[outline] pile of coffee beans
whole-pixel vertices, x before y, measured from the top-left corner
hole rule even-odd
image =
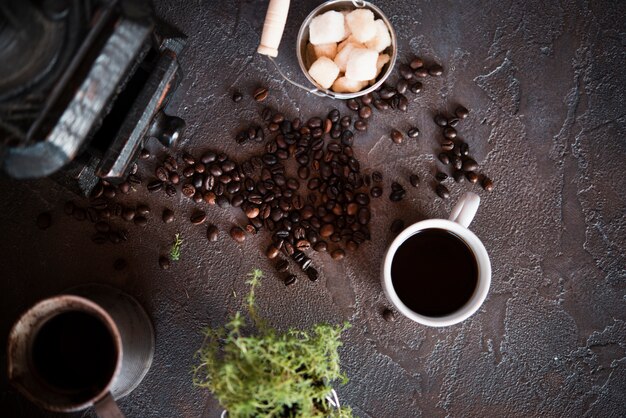
[[[398,65],[399,78],[395,85],[384,83],[375,92],[366,94],[358,98],[346,100],[347,107],[358,114],[358,118],[354,123],[354,129],[361,131],[366,131],[368,126],[368,120],[372,115],[373,111],[372,107],[380,111],[385,111],[391,109],[397,109],[403,112],[408,112],[409,100],[405,94],[409,91],[414,94],[420,93],[423,88],[422,80],[429,76],[436,77],[443,75],[443,67],[436,63],[426,67],[423,59],[416,57],[409,62]],[[404,142],[404,134],[395,129],[390,133],[391,140],[398,145]],[[408,137],[414,139],[419,136],[419,128],[413,127],[406,132]]]
[[[494,186],[493,181],[483,174],[478,173],[479,165],[469,154],[469,144],[467,143],[458,136],[457,127],[460,122],[469,116],[469,110],[463,106],[458,106],[452,116],[446,116],[441,113],[435,115],[434,121],[442,130],[443,139],[440,143],[441,151],[438,156],[438,160],[445,166],[449,166],[451,171],[450,174],[440,171],[436,173],[435,177],[438,183],[435,187],[435,191],[438,196],[443,199],[449,198],[450,194],[449,189],[443,184],[451,175],[458,184],[465,179],[471,183],[476,183],[481,182],[483,188],[487,191],[492,191]]]

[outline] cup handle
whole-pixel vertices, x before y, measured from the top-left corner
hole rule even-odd
[[[290,0],[270,0],[264,23],[260,44],[257,50],[258,53],[272,57],[276,57],[278,54],[278,49],[283,33],[289,9]]]
[[[480,197],[476,194],[471,192],[466,192],[460,199],[454,207],[449,218],[449,220],[456,222],[462,225],[463,227],[468,228],[474,217],[478,209],[480,201]]]
[[[99,418],[125,418],[125,416],[119,408],[117,404],[113,398],[110,392],[106,396],[95,403],[94,406],[96,414]]]

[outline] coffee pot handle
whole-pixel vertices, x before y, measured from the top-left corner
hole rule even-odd
[[[276,57],[278,54],[278,49],[283,33],[289,9],[290,0],[270,0],[264,23],[260,44],[257,50],[258,53],[272,57]]]
[[[119,408],[117,404],[113,398],[110,392],[106,396],[94,404],[95,411],[98,418],[125,418],[125,416]]]
[[[463,227],[468,228],[478,210],[480,198],[477,194],[470,192],[466,192],[460,199],[454,207],[450,215],[449,220],[456,222],[462,225]]]

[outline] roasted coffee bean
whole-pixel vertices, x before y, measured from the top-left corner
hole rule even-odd
[[[95,233],[91,238],[94,243],[100,245],[106,243],[108,239],[106,234],[104,233]]]
[[[370,106],[365,105],[361,107],[358,112],[360,118],[365,119],[366,119],[370,118],[372,114],[372,110]]]
[[[159,180],[155,180],[149,183],[148,182],[147,188],[149,192],[155,192],[163,189],[163,182]]]
[[[448,154],[444,153],[440,153],[438,156],[439,161],[445,165],[447,165],[451,162],[450,161]]]
[[[141,152],[140,150],[139,158],[142,159],[147,159],[151,157],[149,150],[142,148]]]
[[[196,162],[195,158],[190,154],[186,152],[184,152],[182,156],[182,158],[185,163],[189,165],[194,165]]]
[[[270,259],[274,259],[275,258],[279,255],[280,251],[276,246],[272,244],[272,245],[269,246],[266,252],[266,256]]]
[[[418,175],[414,174],[412,174],[409,176],[409,180],[410,184],[414,187],[417,187],[419,183],[419,179]]]
[[[370,212],[366,207],[362,207],[359,211],[357,216],[358,222],[362,225],[366,225],[369,223],[371,216]]]
[[[388,99],[388,103],[389,103],[391,108],[394,109],[399,109],[400,100],[400,96],[398,95],[394,95],[392,98]]]
[[[398,93],[403,94],[407,91],[408,87],[408,83],[406,79],[401,79],[397,82],[396,87],[396,89]],[[408,72],[411,76],[412,78],[412,72]]]
[[[99,218],[104,219],[109,219],[111,216],[111,211],[109,208],[105,208],[99,211]]]
[[[90,198],[95,199],[101,197],[103,193],[104,189],[104,187],[101,182],[98,182],[91,191]]]
[[[335,260],[342,260],[345,256],[345,252],[341,249],[337,249],[331,252],[331,257]]]
[[[387,100],[391,98],[396,95],[397,92],[392,88],[390,87],[382,87],[379,91],[379,95],[382,99]]]
[[[234,207],[239,207],[244,203],[245,199],[245,197],[241,194],[237,194],[231,197],[231,205]]]
[[[374,198],[379,198],[381,195],[382,197],[382,188],[375,186],[370,191],[370,195]]]
[[[454,145],[453,141],[447,139],[441,142],[441,149],[444,151],[451,151],[454,149]]]
[[[397,129],[393,129],[391,132],[390,136],[392,140],[395,144],[401,144],[404,138],[402,133],[398,130]]]
[[[490,192],[493,190],[494,186],[494,184],[492,180],[487,177],[484,177],[481,183],[484,190]]]
[[[437,125],[441,127],[445,127],[448,125],[448,121],[446,117],[440,114],[436,114],[434,118],[434,121]]]
[[[456,170],[460,170],[462,167],[462,162],[463,164],[462,158],[456,155],[453,155],[451,158],[451,163],[452,167]]]
[[[358,249],[359,245],[359,244],[352,240],[349,240],[346,244],[346,248],[350,251],[355,251]]]
[[[389,105],[386,101],[379,99],[375,99],[373,102],[374,107],[378,110],[381,111],[383,111],[389,109],[390,106]]]
[[[349,99],[347,102],[347,106],[350,110],[357,111],[359,110],[360,106],[356,99]]]
[[[125,269],[126,268],[128,264],[126,260],[122,258],[119,258],[115,260],[113,264],[113,268],[117,271],[121,271]]]
[[[295,246],[298,250],[303,251],[308,250],[311,246],[311,245],[309,241],[305,239],[300,239],[302,240],[298,240],[295,244]]]
[[[219,232],[218,228],[214,225],[213,224],[209,224],[207,228],[207,232],[206,234],[208,241],[213,242],[217,241],[218,240]]]
[[[120,243],[122,240],[122,238],[119,232],[115,231],[109,231],[109,233],[107,235],[108,238],[111,243],[116,244]]]
[[[422,59],[417,57],[416,56],[409,64],[410,68],[413,70],[423,67],[424,64]]]
[[[444,128],[443,133],[444,137],[448,139],[453,139],[457,137],[457,131],[453,128],[448,126]]]
[[[168,170],[161,166],[156,168],[155,173],[155,175],[159,181],[165,182],[169,181],[169,174]]]
[[[134,174],[130,174],[127,179],[130,183],[135,184],[141,184],[141,179],[138,175]]]
[[[468,156],[469,152],[469,145],[466,143],[464,142],[460,144],[460,150],[461,156]]]
[[[160,256],[159,259],[159,264],[160,268],[164,270],[168,270],[170,267],[170,261],[168,257],[164,256]]]
[[[124,181],[126,182],[123,182],[118,185],[118,189],[121,193],[126,194],[127,194],[130,192],[131,186],[129,182],[128,181]]]
[[[327,250],[327,243],[324,241],[318,241],[313,247],[315,251],[320,252],[326,252]]]
[[[319,272],[314,268],[310,267],[306,269],[307,278],[308,277],[310,281],[317,281],[319,277]]]
[[[148,222],[147,218],[143,216],[136,216],[133,220],[134,224],[138,226],[146,226]]]
[[[405,223],[402,219],[395,219],[390,226],[390,231],[393,233],[398,233],[402,231],[404,229]]]
[[[226,208],[230,206],[230,202],[228,198],[224,195],[219,195],[221,196],[217,196],[215,201],[217,205],[221,208]]]
[[[398,103],[396,107],[403,112],[407,112],[409,103],[407,98],[404,94],[399,94],[393,98],[397,97],[398,99]]]
[[[232,100],[236,103],[240,102],[242,100],[243,96],[240,92],[236,91],[235,91],[232,96]]]
[[[260,102],[264,101],[268,96],[269,92],[267,88],[265,87],[259,87],[253,92],[253,96],[255,101]]]
[[[230,231],[230,235],[232,239],[239,243],[243,243],[244,242],[246,237],[245,233],[241,228],[237,226],[233,226]]]
[[[175,215],[173,211],[169,209],[164,209],[162,213],[162,221],[167,224],[173,222],[175,218]]]
[[[306,257],[305,258],[301,263],[300,261],[300,266],[303,271],[306,271],[311,266],[312,262],[312,261],[310,258]]]
[[[382,313],[382,315],[383,319],[387,322],[394,322],[396,318],[395,319],[395,315],[393,311],[389,309],[384,309]]]
[[[203,164],[209,164],[215,162],[217,158],[217,154],[215,152],[211,151],[206,151],[201,157],[201,159],[200,159]]]
[[[367,123],[366,121],[362,119],[358,119],[354,124],[355,129],[362,132],[367,130]]]
[[[296,250],[292,255],[293,260],[299,263],[303,262],[306,258],[306,256],[302,251]]]
[[[277,272],[283,272],[287,271],[289,266],[289,262],[283,258],[276,263],[275,268]]]
[[[435,190],[438,196],[443,199],[448,199],[450,196],[449,190],[443,185],[442,184],[438,184]]]
[[[414,127],[413,127],[409,129],[407,133],[408,137],[412,138],[416,138],[419,136],[420,132],[418,128]]]
[[[434,65],[433,65],[428,69],[428,73],[432,76],[433,76],[437,77],[442,75],[443,73],[443,68],[441,65],[437,64]]]
[[[445,173],[441,172],[437,172],[435,176],[436,180],[440,182],[441,182],[447,179],[448,177],[449,176]]]
[[[203,223],[206,219],[207,214],[203,211],[195,210],[190,217],[190,220],[193,224],[198,225]]]
[[[473,171],[469,171],[465,172],[466,179],[471,183],[477,183],[479,179],[479,177],[477,173]]]
[[[192,198],[196,192],[196,191],[195,187],[191,184],[189,183],[185,183],[182,187],[182,191],[183,195],[189,198]]]
[[[418,78],[424,78],[428,76],[428,74],[429,74],[427,69],[422,67],[415,70],[414,71],[414,76]]]
[[[454,179],[457,183],[462,181],[464,178],[465,177],[463,171],[458,169],[454,171],[453,176]]]
[[[466,119],[469,114],[469,110],[466,108],[462,106],[458,106],[455,111],[455,115],[460,119]]]
[[[390,201],[394,202],[398,202],[402,200],[405,194],[405,192],[403,191],[394,191],[396,192],[392,192],[389,197]]]
[[[90,207],[86,209],[87,218],[88,220],[93,223],[97,222],[99,218],[99,214],[97,210],[95,208],[91,207]]]
[[[290,275],[289,275],[285,278],[284,283],[286,286],[290,286],[296,283],[297,281],[297,276],[296,276],[292,274]]]
[[[379,171],[376,171],[372,172],[372,181],[376,182],[374,183],[379,183],[383,181],[383,176],[381,172]]]
[[[136,210],[137,214],[141,215],[142,216],[146,216],[150,213],[150,209],[147,205],[143,204],[141,204],[137,206]]]
[[[474,171],[478,170],[479,167],[476,161],[470,158],[466,159],[468,160],[463,161],[462,166],[463,171],[469,172],[470,171]]]
[[[105,186],[103,192],[103,196],[110,199],[114,198],[116,195],[116,191],[114,187],[112,186]]]
[[[409,80],[414,77],[413,76],[413,70],[410,66],[405,64],[401,64],[399,67],[399,72],[404,81]],[[399,92],[401,91],[396,87]]]
[[[455,117],[456,118],[451,118],[448,122],[449,126],[454,127],[456,127],[458,125],[459,121],[459,119]]]
[[[36,224],[39,229],[43,230],[47,229],[51,226],[52,222],[52,218],[50,213],[48,212],[43,212],[38,215],[36,219]]]
[[[423,85],[421,82],[417,81],[416,81],[409,86],[409,90],[413,93],[415,94],[420,93],[423,87]]]
[[[320,236],[324,237],[325,238],[330,237],[334,232],[334,227],[332,224],[328,223],[322,226],[320,230]]]
[[[319,178],[315,177],[309,180],[307,184],[307,188],[310,190],[314,190],[318,189],[321,183],[321,181]]]
[[[195,191],[197,192],[193,195],[192,200],[196,203],[200,203],[204,200],[204,196],[203,195],[200,191]]]
[[[195,172],[200,174],[204,173],[206,168],[204,164],[199,163],[194,165],[194,170]]]
[[[124,208],[121,215],[122,219],[126,220],[127,221],[131,221],[135,218],[136,214],[136,213],[135,209],[131,208]]]

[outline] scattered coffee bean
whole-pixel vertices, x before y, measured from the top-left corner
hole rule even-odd
[[[365,120],[361,119],[358,119],[354,124],[355,129],[362,132],[367,130],[367,123]]]
[[[429,74],[427,69],[422,67],[415,70],[414,71],[414,76],[418,78],[424,78],[428,76]]]
[[[359,110],[360,106],[358,102],[354,99],[349,99],[347,102],[347,106],[350,110],[357,111]]]
[[[445,173],[441,172],[437,172],[435,176],[436,180],[440,182],[441,182],[447,179],[448,177],[449,176]]]
[[[342,260],[345,256],[345,252],[341,249],[337,249],[333,251],[332,250],[331,255],[332,259],[337,260]]]
[[[284,283],[286,286],[290,286],[296,283],[297,281],[297,276],[296,276],[292,274],[290,275],[289,275],[285,278]]]
[[[407,91],[408,87],[408,81],[405,79],[401,79],[397,82],[396,87],[396,89],[399,94],[403,94]],[[412,72],[409,72],[409,73],[412,78]]]
[[[47,229],[51,226],[52,222],[51,214],[48,212],[43,212],[38,215],[36,220],[36,224],[39,229],[43,230]]]
[[[126,220],[127,221],[131,221],[135,218],[136,214],[136,213],[135,209],[131,208],[124,208],[121,215],[122,219]]]
[[[143,148],[140,152],[139,158],[143,160],[150,158],[150,153],[148,149]]]
[[[448,126],[444,128],[443,133],[444,137],[448,139],[453,139],[457,137],[457,131],[453,128]]]
[[[392,140],[395,144],[401,144],[404,138],[402,133],[398,130],[397,129],[393,129],[391,132],[390,136]]]
[[[170,267],[170,261],[168,257],[164,256],[160,256],[159,259],[159,266],[164,270],[168,270]]]
[[[246,237],[245,233],[241,228],[237,226],[233,226],[230,231],[230,235],[232,239],[239,243],[243,243],[244,242]]]
[[[395,315],[393,311],[389,309],[384,309],[382,313],[382,316],[385,321],[390,322],[394,322],[396,318],[395,319]]]
[[[401,64],[399,67],[399,72],[401,76],[405,81],[410,79],[413,78],[413,70],[410,66],[405,64]]]
[[[317,281],[319,277],[319,273],[315,268],[309,267],[310,268],[306,269],[306,273],[310,281]]]
[[[159,180],[155,180],[149,183],[148,182],[147,188],[149,192],[155,192],[163,189],[163,182]]]
[[[450,196],[449,190],[443,185],[442,184],[438,184],[435,190],[438,196],[443,199],[448,199]]]
[[[173,222],[175,218],[175,215],[173,211],[169,209],[164,209],[162,214],[162,218],[163,222],[167,224]]]
[[[273,244],[269,246],[266,252],[266,254],[269,259],[273,259],[277,257],[281,251]]]
[[[214,225],[213,224],[209,224],[207,228],[207,237],[208,241],[213,242],[217,241],[219,236],[219,232],[218,228]]]
[[[269,90],[265,87],[259,87],[254,91],[253,96],[255,101],[260,102],[264,101],[268,96]]]
[[[492,180],[487,177],[484,177],[482,181],[482,185],[483,189],[489,192],[490,192],[493,190],[494,186],[494,184]]]
[[[199,225],[205,222],[207,216],[205,212],[197,210],[191,215],[190,220],[194,225]]]
[[[412,70],[415,70],[419,68],[423,67],[424,64],[422,59],[416,57],[411,61],[409,65]]]
[[[409,181],[410,183],[413,187],[417,187],[419,184],[419,179],[418,175],[415,174],[411,174],[409,177]]]
[[[393,233],[397,233],[401,232],[404,228],[405,223],[404,222],[402,219],[397,219],[393,221],[390,227],[390,231]]]
[[[443,68],[441,65],[437,64],[435,64],[428,69],[428,73],[432,76],[436,76],[434,77],[441,76],[443,73]]]
[[[469,172],[470,171],[474,171],[478,170],[479,167],[476,161],[470,158],[464,161],[463,160],[462,167],[463,171]]]
[[[461,156],[468,156],[469,154],[469,145],[466,143],[464,142],[460,144],[460,150]]]
[[[165,182],[169,181],[169,172],[162,166],[156,168],[155,173],[155,175],[159,181]]]
[[[447,165],[451,162],[450,161],[448,154],[444,153],[440,153],[438,156],[439,161],[445,165]]]
[[[455,117],[456,118],[451,118],[448,122],[449,126],[454,127],[456,127],[458,124],[460,120],[459,119]]]
[[[128,264],[126,260],[122,258],[119,258],[114,261],[113,266],[116,271],[120,271],[125,269],[126,268]]]
[[[467,179],[470,183],[477,183],[479,178],[478,174],[476,172],[472,171],[468,171],[464,173]]]
[[[434,121],[438,126],[443,127],[447,126],[448,125],[448,121],[446,117],[440,114],[438,114],[434,117]]]
[[[133,220],[133,221],[135,225],[143,227],[147,225],[148,221],[146,217],[142,216],[135,216],[135,217]]]
[[[142,216],[146,216],[150,213],[150,209],[147,205],[143,204],[141,204],[137,206],[136,211],[137,214]]]
[[[365,119],[366,119],[370,118],[372,114],[372,108],[366,105],[360,108],[358,112],[360,118]]]
[[[289,266],[289,262],[287,260],[283,259],[282,259],[276,263],[275,268],[278,273],[287,271]]]
[[[454,145],[453,141],[447,139],[441,142],[441,149],[448,152],[453,150],[454,149]]]
[[[314,250],[318,252],[326,252],[328,247],[327,248],[327,243],[324,241],[318,241],[313,247]]]
[[[370,194],[373,198],[377,198],[381,197],[383,192],[381,187],[377,186],[375,186],[370,190]]]
[[[463,171],[458,169],[454,171],[453,176],[456,183],[461,182],[464,178],[465,177]]]
[[[421,82],[417,81],[416,81],[409,86],[409,90],[413,93],[415,94],[420,93],[423,87],[423,85]]]
[[[419,136],[420,132],[418,128],[414,127],[413,127],[408,130],[407,135],[411,138],[416,138]]]
[[[464,119],[468,117],[469,113],[469,110],[466,108],[462,106],[459,106],[455,111],[455,115],[460,119]]]
[[[235,91],[232,96],[232,100],[236,103],[240,102],[243,98],[243,96],[240,92],[236,91]]]

